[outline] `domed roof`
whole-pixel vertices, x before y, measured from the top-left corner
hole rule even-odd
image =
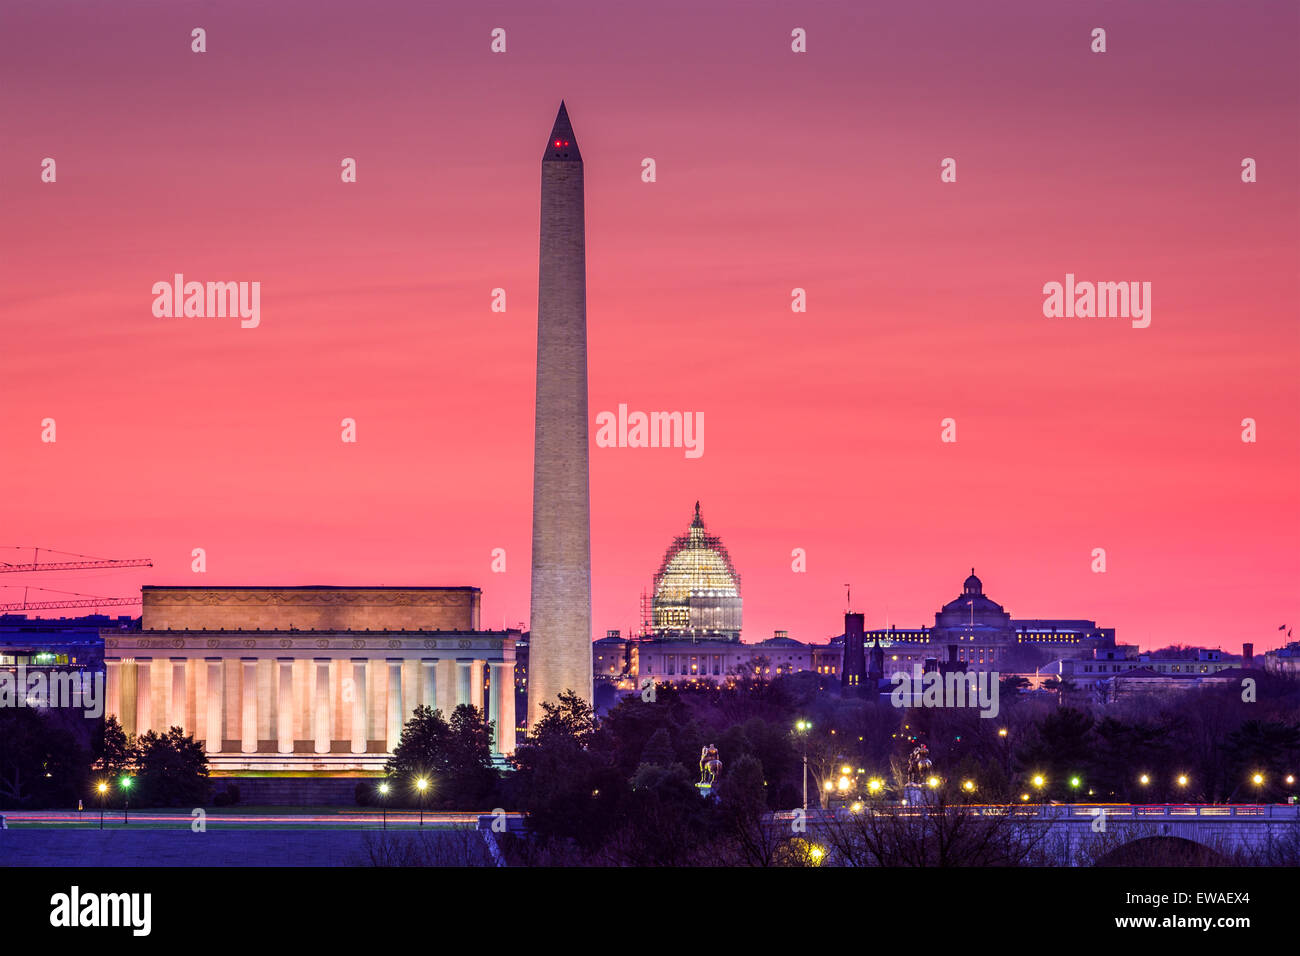
[[[666,553],[655,579],[654,597],[656,602],[664,601],[679,602],[692,596],[700,595],[734,597],[740,597],[740,578],[733,565],[725,547],[718,537],[707,534],[697,501],[694,517],[687,533],[676,537]]]
[[[981,579],[976,576],[972,567],[972,573],[963,583],[962,593],[956,598],[945,604],[936,616],[936,626],[943,625],[945,621],[956,622],[957,618],[952,616],[959,613],[963,626],[969,625],[973,619],[977,621],[983,614],[990,620],[1000,620],[1007,617],[1007,613],[1002,607],[984,594]]]

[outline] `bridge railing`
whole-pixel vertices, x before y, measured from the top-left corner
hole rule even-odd
[[[1300,805],[1280,804],[1046,804],[1039,807],[1039,815],[1046,818],[1091,817],[1096,816],[1099,810],[1104,811],[1107,817],[1158,818],[1182,817],[1285,820],[1300,820]]]
[[[1113,804],[1089,803],[1085,804],[1041,804],[973,805],[951,804],[946,809],[953,811],[961,809],[979,815],[995,815],[1008,814],[1022,819],[1065,820],[1096,817],[1101,810],[1109,818],[1129,818],[1133,819],[1170,818],[1234,819],[1243,821],[1266,820],[1300,820],[1300,805],[1282,804]],[[904,807],[890,804],[878,808],[869,806],[860,812],[874,812],[878,809],[886,809],[895,816],[925,816],[937,809],[923,806]],[[838,817],[852,816],[854,812],[846,807],[834,810],[810,809],[805,818],[812,823],[823,822]],[[769,815],[771,819],[778,822],[794,819],[801,811],[778,811]]]

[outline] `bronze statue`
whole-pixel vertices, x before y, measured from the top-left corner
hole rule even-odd
[[[928,747],[923,743],[913,749],[909,757],[907,768],[907,783],[919,785],[925,783],[926,778],[932,766],[928,753]]]
[[[718,751],[715,745],[710,744],[702,748],[700,761],[701,785],[711,786],[717,779],[722,767],[722,763],[718,755]]]

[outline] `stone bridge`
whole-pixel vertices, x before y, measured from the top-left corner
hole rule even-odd
[[[1043,865],[1084,866],[1100,864],[1169,865],[1171,852],[1188,863],[1234,862],[1248,864],[1293,865],[1300,856],[1300,805],[1107,804],[1046,804],[1038,806],[1004,805],[951,806],[945,809],[918,807],[863,808],[855,812],[889,814],[906,825],[913,821],[920,828],[936,813],[965,814],[973,818],[1006,817],[1008,833],[1035,847],[1033,859]],[[808,810],[806,824],[809,838],[816,840],[856,811],[845,809],[833,811]],[[800,811],[771,814],[774,825],[790,826]]]
[[[1268,856],[1300,841],[1300,805],[1081,804],[1040,806],[1037,813],[1025,821],[1028,826],[1047,829],[1043,847],[1058,854],[1061,865],[1090,865],[1109,860],[1132,859],[1135,845],[1148,840],[1152,849],[1158,844],[1180,843],[1207,862],[1217,857],[1264,862]]]

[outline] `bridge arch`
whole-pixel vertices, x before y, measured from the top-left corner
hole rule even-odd
[[[1225,865],[1230,862],[1229,858],[1217,849],[1198,839],[1185,836],[1158,834],[1143,834],[1107,849],[1090,864],[1097,867],[1129,867],[1206,866]]]

